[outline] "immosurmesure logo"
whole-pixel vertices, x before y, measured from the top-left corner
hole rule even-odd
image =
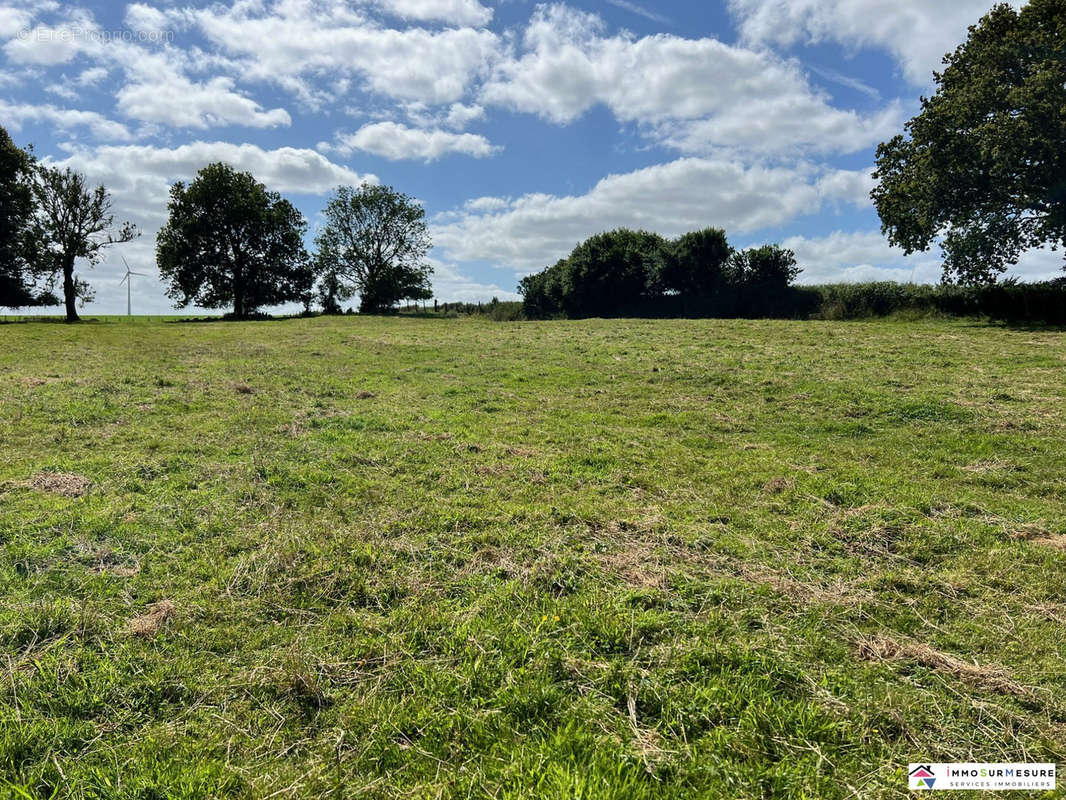
[[[1048,763],[910,763],[908,769],[908,784],[911,791],[964,790],[1054,790],[1056,786],[1056,765]]]
[[[932,789],[935,783],[936,778],[932,770],[932,765],[919,765],[912,765],[909,775],[910,781],[910,788],[919,790],[926,789]]]

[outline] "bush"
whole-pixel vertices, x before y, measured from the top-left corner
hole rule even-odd
[[[704,296],[712,294],[731,281],[727,271],[727,265],[733,253],[723,230],[715,228],[708,228],[703,230],[684,234],[669,244],[666,250],[663,272],[659,282],[664,289],[686,296]]]

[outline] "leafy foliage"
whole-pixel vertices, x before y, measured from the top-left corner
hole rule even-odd
[[[423,260],[431,247],[422,206],[408,196],[390,187],[364,185],[358,188],[343,186],[338,188],[323,212],[328,222],[316,239],[317,251],[316,260],[320,271],[330,281],[339,281],[360,295],[360,310],[365,313],[389,312],[401,299],[422,300],[432,298],[429,279],[433,269]]]
[[[966,42],[944,58],[945,70],[934,75],[938,88],[932,98],[923,98],[920,113],[906,124],[906,135],[899,135],[878,147],[876,177],[880,183],[871,193],[889,240],[909,253],[927,250],[939,237],[944,255],[944,280],[965,283],[991,283],[1028,248],[1066,243],[1066,0],[1033,0],[1018,11],[1002,3],[971,28]]]
[[[160,272],[169,285],[167,293],[181,308],[193,303],[206,308],[232,307],[235,318],[252,316],[261,307],[308,299],[314,283],[314,273],[302,241],[307,222],[293,204],[268,189],[248,172],[239,172],[224,163],[214,163],[203,168],[188,186],[179,181],[171,189],[169,222],[157,234],[157,261]]]
[[[36,242],[32,256],[35,270],[47,277],[52,285],[61,280],[67,321],[79,320],[76,306],[77,300],[90,301],[93,296],[91,286],[74,273],[76,259],[85,258],[91,267],[100,261],[104,248],[133,240],[140,234],[130,222],[115,224],[110,195],[104,186],[89,187],[84,176],[70,169],[38,166],[34,171],[32,186],[35,205],[32,235]]]
[[[34,202],[32,186],[34,162],[30,154],[16,146],[4,129],[0,126],[0,307],[13,308],[38,305],[56,298],[36,294],[33,285],[33,251],[36,241],[32,234]]]
[[[784,292],[799,273],[793,252],[769,245],[735,254],[722,229],[710,228],[685,234],[671,242],[654,233],[619,229],[594,236],[576,247],[570,256],[544,271],[523,278],[519,285],[525,315],[531,318],[608,316],[622,314],[637,316],[692,316],[775,315],[790,306]]]
[[[667,249],[661,283],[665,288],[682,294],[703,295],[711,294],[730,281],[726,268],[733,251],[729,244],[724,230],[717,228],[708,228],[703,230],[686,233],[670,243]]]
[[[731,283],[766,290],[782,289],[790,285],[802,270],[797,265],[794,252],[775,245],[766,245],[734,253],[729,260],[729,277]]]

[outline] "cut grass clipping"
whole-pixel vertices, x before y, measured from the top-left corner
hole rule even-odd
[[[496,324],[475,320],[324,318],[240,324],[119,321],[70,326],[28,323],[0,325],[0,798],[568,798],[903,798],[909,761],[1066,761],[1066,475],[1066,335],[953,322],[608,321]]]

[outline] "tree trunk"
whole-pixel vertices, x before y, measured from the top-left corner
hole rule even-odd
[[[63,287],[67,322],[77,322],[81,320],[76,309],[76,287],[73,274],[74,268],[74,258],[64,256],[63,265]]]

